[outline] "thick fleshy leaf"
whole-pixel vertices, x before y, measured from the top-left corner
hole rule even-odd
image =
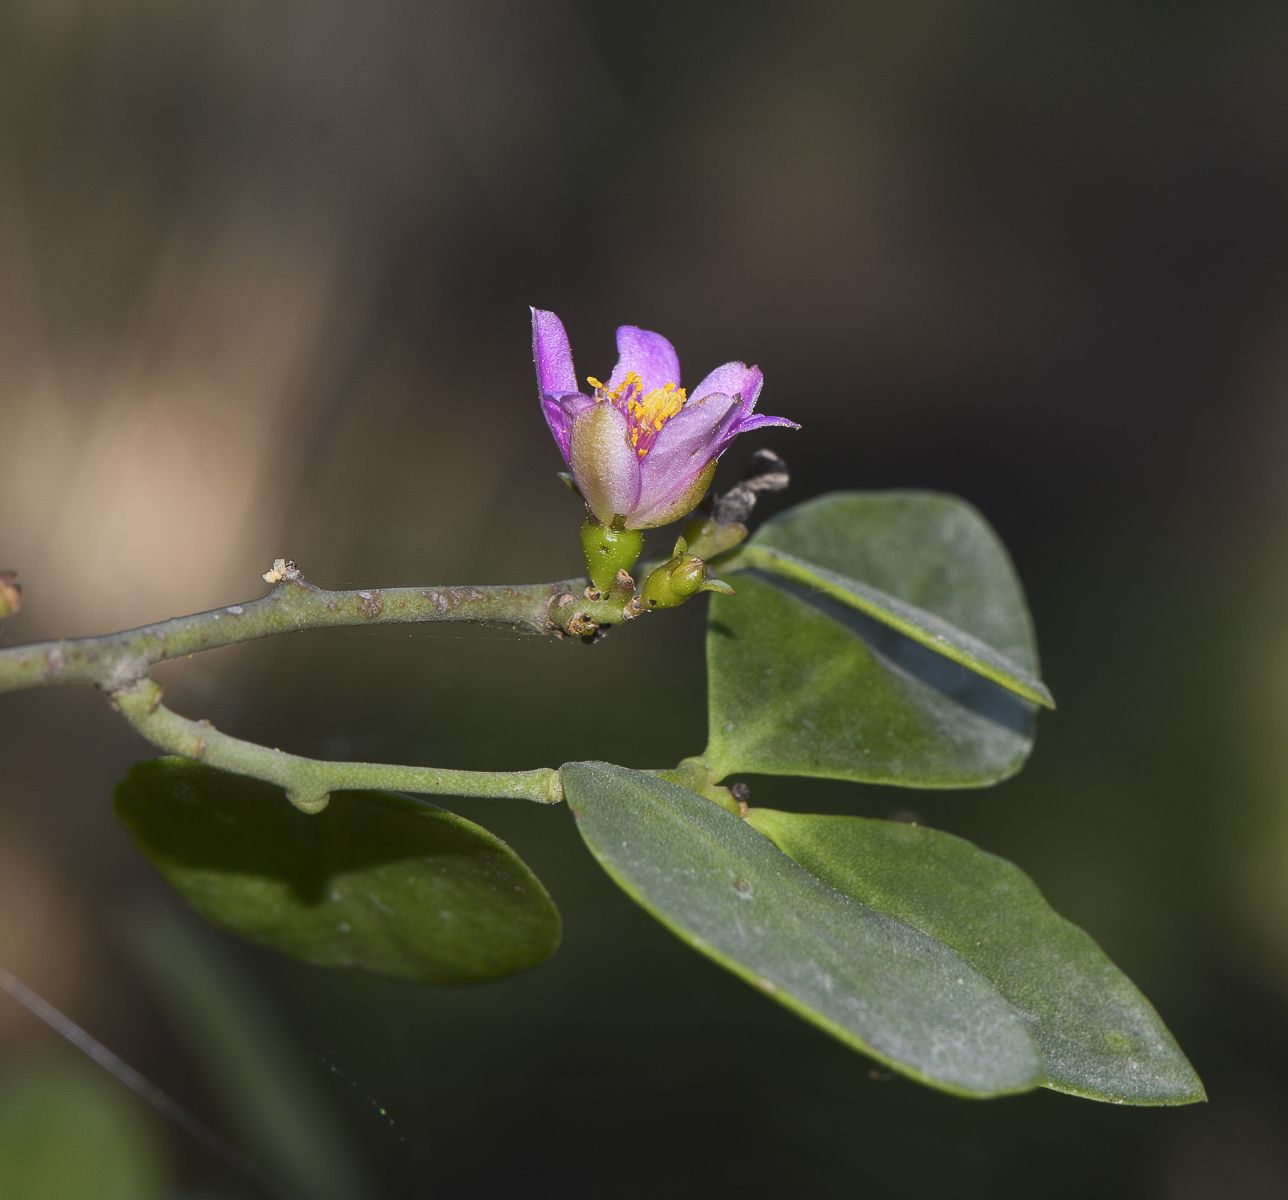
[[[498,978],[538,964],[558,948],[560,916],[540,882],[507,845],[477,825],[425,802],[385,792],[336,792],[323,812],[308,816],[291,807],[280,788],[174,757],[138,762],[113,792],[114,811],[138,848],[184,898],[209,921],[251,941],[317,965],[357,967],[422,983],[459,984]]]
[[[945,627],[931,628],[917,641],[891,624],[857,608],[853,588],[846,604],[815,587],[752,569],[733,572],[736,597],[713,596],[708,637],[710,740],[704,757],[718,779],[734,772],[807,775],[927,787],[977,787],[1014,774],[1033,747],[1035,705],[939,651],[969,649],[981,666],[983,654],[1037,683],[1036,648],[1023,594],[1003,546],[976,511],[959,499],[931,492],[834,493],[791,509],[763,525],[749,545],[783,553],[838,582],[860,585],[869,604],[881,593],[904,606],[899,621],[918,610],[967,636],[930,648]]]
[[[1051,910],[1032,880],[1015,865],[950,834],[918,826],[855,817],[806,815],[752,808],[746,819],[794,860],[832,888],[921,931],[958,952],[996,987],[1029,1027],[1041,1051],[1047,1087],[1093,1099],[1139,1105],[1182,1105],[1206,1098],[1200,1081],[1153,1007],[1086,933]]]
[[[907,603],[883,591],[774,549],[753,544],[740,552],[733,561],[724,565],[726,571],[754,568],[801,585],[864,614],[1031,702],[1054,709],[1050,692],[1043,683],[1021,665],[1014,663],[985,643],[930,612]]]
[[[1042,1083],[1039,1054],[1028,1029],[997,992],[960,954],[911,926],[879,912],[821,883],[735,814],[681,787],[645,773],[601,763],[576,763],[562,767],[565,792],[584,840],[609,875],[633,898],[687,943],[836,1037],[917,1080],[959,1095],[984,1097],[1026,1090]]]

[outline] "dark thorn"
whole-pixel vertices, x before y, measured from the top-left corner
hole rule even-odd
[[[787,465],[782,458],[770,450],[762,448],[752,454],[743,482],[755,492],[781,491],[790,485],[790,473]]]
[[[780,491],[789,486],[790,476],[787,465],[781,457],[768,449],[760,449],[753,453],[743,480],[728,492],[716,499],[713,508],[714,520],[719,526],[746,522],[755,506],[758,493]]]

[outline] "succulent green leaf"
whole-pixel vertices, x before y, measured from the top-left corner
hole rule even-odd
[[[847,1044],[924,1083],[962,1096],[987,1097],[1031,1089],[1043,1082],[1039,1053],[1029,1030],[992,985],[956,951],[910,925],[882,913],[820,882],[735,814],[690,791],[652,775],[602,763],[574,763],[561,768],[565,793],[587,846],[617,885],[688,944]]]
[[[317,965],[355,967],[423,983],[450,985],[494,979],[534,966],[554,952],[560,940],[560,915],[540,882],[506,844],[477,825],[420,800],[383,792],[335,792],[326,810],[310,816],[293,809],[280,788],[174,757],[137,762],[113,793],[114,811],[138,848],[187,902],[214,924],[251,941]]]
[[[869,616],[920,644],[967,668],[1031,702],[1050,708],[1056,707],[1047,687],[1029,671],[1014,663],[985,643],[927,611],[908,604],[878,589],[794,557],[784,552],[759,546],[749,546],[728,569],[734,570],[751,566],[803,585]]]
[[[796,507],[769,521],[720,570],[733,573],[737,597],[712,597],[708,641],[710,737],[704,756],[716,779],[737,772],[804,775],[925,787],[971,787],[995,782],[1016,772],[1032,749],[1037,700],[1050,700],[1038,677],[1036,645],[1022,591],[1004,548],[982,517],[961,500],[931,492],[835,493]],[[794,580],[756,564],[757,554],[769,565],[799,574]]]
[[[806,815],[752,808],[746,820],[818,879],[840,892],[954,949],[990,981],[1028,1026],[1040,1049],[1048,1088],[1089,1098],[1136,1105],[1173,1105],[1204,1100],[1202,1084],[1154,1008],[1086,933],[1051,910],[1033,881],[1015,865],[950,834],[918,826],[855,817]]]

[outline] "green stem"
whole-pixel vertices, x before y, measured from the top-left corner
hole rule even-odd
[[[740,803],[730,788],[721,786],[715,782],[704,758],[700,756],[685,757],[675,768],[649,770],[645,772],[682,787],[708,799],[732,812],[736,815],[745,816],[747,807],[745,803]]]
[[[383,789],[438,795],[524,799],[551,805],[562,801],[563,793],[558,770],[547,768],[517,772],[482,772],[366,763],[326,762],[293,755],[228,736],[206,722],[186,719],[160,704],[162,689],[154,680],[140,680],[112,694],[112,701],[132,727],[160,750],[195,760],[223,770],[273,783],[284,788],[291,803],[305,812],[316,813],[326,806],[331,791]]]
[[[629,588],[592,601],[585,596],[585,579],[521,586],[440,587],[329,591],[310,585],[293,565],[279,560],[268,577],[282,581],[263,598],[113,634],[29,644],[0,650],[0,692],[72,682],[92,683],[106,693],[134,729],[159,749],[282,786],[293,803],[304,811],[319,812],[336,789],[392,789],[427,794],[528,799],[541,803],[558,803],[564,798],[558,772],[549,768],[520,772],[479,772],[378,764],[325,762],[296,756],[224,735],[207,722],[184,719],[161,704],[161,688],[148,674],[155,664],[193,653],[288,632],[331,627],[451,621],[500,626],[545,635],[589,637],[602,627],[631,619]]]
[[[334,592],[314,587],[295,573],[262,598],[113,634],[29,644],[0,650],[0,692],[65,683],[88,682],[112,693],[146,677],[154,664],[194,653],[282,633],[322,628],[450,621],[500,626],[542,635],[591,635],[599,628],[629,619],[620,600],[588,600],[583,596],[586,580],[515,586],[397,588]]]

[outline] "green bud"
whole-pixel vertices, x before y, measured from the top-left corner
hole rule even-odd
[[[701,591],[719,591],[732,595],[734,590],[720,580],[708,580],[706,561],[693,554],[687,553],[684,537],[677,541],[674,555],[671,560],[654,570],[649,576],[641,592],[643,610],[663,609],[677,606]]]
[[[619,571],[630,571],[642,552],[644,536],[641,530],[616,529],[588,518],[580,530],[581,543],[592,587],[603,596],[612,589]]]

